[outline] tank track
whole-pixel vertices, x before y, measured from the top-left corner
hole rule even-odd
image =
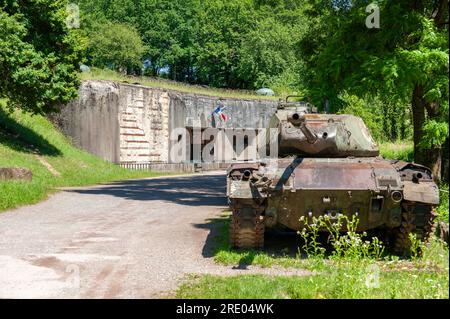
[[[428,212],[424,214],[425,221],[424,225],[418,226],[415,222],[415,216],[413,212],[415,206],[411,204],[404,204],[403,206],[401,226],[394,230],[393,235],[394,235],[393,246],[393,252],[400,255],[407,256],[411,255],[411,241],[409,235],[411,234],[415,234],[417,239],[427,244],[435,231],[435,225],[434,220],[436,217],[436,213],[430,208]]]
[[[264,238],[265,226],[263,217],[257,208],[247,206],[234,209],[231,219],[230,230],[229,229],[230,244],[233,248],[242,249],[262,249],[264,246]]]

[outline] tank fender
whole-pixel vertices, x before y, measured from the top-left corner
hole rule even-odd
[[[404,181],[403,183],[404,187],[403,192],[404,200],[408,201],[415,202],[425,203],[433,205],[439,205],[439,191],[437,185],[433,182],[425,182],[417,183],[410,181]]]

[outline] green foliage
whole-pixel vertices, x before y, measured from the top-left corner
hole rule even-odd
[[[44,114],[55,109],[58,104],[67,102],[76,97],[78,83],[77,70],[82,58],[86,43],[79,30],[67,28],[66,21],[68,14],[65,8],[69,1],[63,0],[39,0],[23,1],[19,0],[9,1],[2,0],[0,4],[0,75],[0,98],[8,98],[12,107],[19,107],[27,111]]]
[[[300,24],[289,25],[280,23],[269,15],[269,18],[263,19],[259,21],[255,29],[248,32],[243,40],[239,53],[238,74],[255,88],[262,87],[270,87],[278,92],[284,88],[294,88],[300,86],[300,79],[299,75],[302,71],[302,66],[301,61],[297,58],[296,49],[297,42],[302,35],[303,31]]]
[[[372,241],[372,245],[362,242],[360,237],[346,236],[337,232],[337,227],[334,228],[335,236],[335,247],[339,247],[339,252],[326,259],[316,258],[300,258],[300,256],[278,255],[265,251],[235,251],[230,249],[228,241],[229,217],[211,221],[218,224],[219,230],[213,259],[221,264],[243,267],[250,266],[273,267],[273,276],[253,275],[246,275],[227,277],[204,275],[193,275],[176,290],[176,297],[181,298],[319,298],[440,298],[448,298],[449,268],[449,252],[445,244],[434,239],[422,254],[411,260],[403,260],[393,256],[380,257],[382,252],[377,241]],[[304,275],[294,276],[284,274],[283,268],[305,269]],[[357,220],[350,220],[350,228],[355,229]],[[366,248],[359,248],[362,243]]]
[[[179,91],[182,92],[199,94],[217,97],[241,99],[264,100],[278,100],[279,96],[265,96],[257,95],[254,91],[218,88],[206,87],[198,85],[194,85],[166,79],[159,77],[135,76],[129,75],[125,75],[109,69],[100,69],[93,67],[90,72],[81,73],[81,80],[105,80],[122,82],[127,83],[136,83],[151,87],[160,88]]]
[[[436,211],[438,215],[437,218],[438,221],[442,221],[448,224],[449,222],[449,188],[448,184],[441,184],[439,188],[440,188],[440,204],[437,208]]]
[[[144,50],[143,44],[139,34],[135,28],[126,24],[106,22],[99,24],[93,24],[89,31],[89,52],[92,57],[92,64],[101,67],[109,67],[114,70],[124,73],[129,73],[134,69],[140,69],[142,64],[141,60]]]
[[[146,71],[147,75],[160,75],[161,70],[168,72],[167,76],[173,80],[219,87],[250,89],[268,86],[279,92],[295,91],[302,81],[299,76],[302,72],[303,65],[297,53],[297,44],[303,33],[304,28],[303,13],[300,5],[288,0],[272,1],[240,0],[221,1],[217,0],[142,0],[138,1],[100,0],[96,2],[81,0],[80,4],[84,15],[84,25],[95,32],[94,21],[107,21],[125,23],[136,27],[144,43],[144,52],[141,56],[141,61],[148,59],[152,64]],[[94,59],[94,53],[90,62],[95,66],[100,66]]]
[[[181,298],[282,298],[315,299],[382,298],[386,299],[401,298],[448,298],[449,270],[448,248],[442,242],[433,241],[426,249],[421,257],[411,260],[400,260],[396,258],[388,258],[376,261],[372,259],[335,259],[331,261],[308,259],[300,261],[300,267],[311,270],[300,276],[288,276],[283,273],[283,269],[277,268],[273,270],[274,276],[249,275],[226,277],[206,275],[202,276],[197,275],[191,277],[180,286],[176,292],[176,297]]]
[[[448,17],[448,6],[436,6],[443,1],[379,1],[381,24],[380,29],[369,29],[364,25],[368,14],[365,10],[367,5],[367,1],[355,0],[347,10],[334,10],[331,5],[324,5],[324,1],[308,1],[311,10],[305,10],[312,19],[306,35],[302,40],[302,50],[311,76],[309,84],[311,94],[316,103],[321,103],[325,97],[334,105],[339,106],[338,96],[343,90],[363,98],[369,95],[378,97],[383,101],[383,105],[411,105],[416,114],[425,113],[425,122],[417,115],[416,146],[420,143],[422,147],[433,148],[442,144],[448,134],[448,102],[449,96],[448,65],[448,26],[442,18]],[[423,135],[420,125],[424,125]]]
[[[442,270],[397,270],[385,271],[379,270],[379,287],[367,287],[366,280],[371,274],[370,270],[377,266],[361,262],[361,264],[350,264],[343,266],[330,266],[328,271],[310,276],[277,276],[249,275],[226,277],[208,275],[191,277],[188,281],[181,285],[176,292],[176,298],[209,299],[297,299],[447,299],[449,295],[448,290],[448,271]]]
[[[448,123],[443,122],[439,122],[435,120],[429,120],[425,122],[422,129],[424,133],[423,139],[419,145],[421,147],[425,149],[431,149],[437,147],[441,147],[449,136],[449,128]]]
[[[399,140],[409,140],[412,136],[412,127],[410,110],[409,105],[388,101],[384,101],[379,97],[374,97],[369,95],[362,97],[350,94],[344,90],[337,97],[336,104],[333,111],[339,114],[352,114],[361,117],[369,129],[372,135],[377,142],[384,142],[389,141],[396,142]]]

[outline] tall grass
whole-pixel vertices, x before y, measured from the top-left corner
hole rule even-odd
[[[398,141],[396,142],[383,142],[379,144],[380,151],[380,155],[384,158],[389,159],[396,159],[405,161],[412,162],[414,158],[414,146],[412,141]]]

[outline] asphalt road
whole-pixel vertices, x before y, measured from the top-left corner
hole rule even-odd
[[[47,201],[0,214],[0,298],[159,298],[169,296],[188,274],[205,274],[230,275],[249,273],[277,274],[281,272],[294,275],[302,275],[299,271],[264,269],[253,267],[226,267],[214,263],[212,253],[217,226],[210,220],[220,216],[227,207],[225,193],[226,180],[223,171],[202,175],[136,180],[86,188],[66,189],[51,196]]]

